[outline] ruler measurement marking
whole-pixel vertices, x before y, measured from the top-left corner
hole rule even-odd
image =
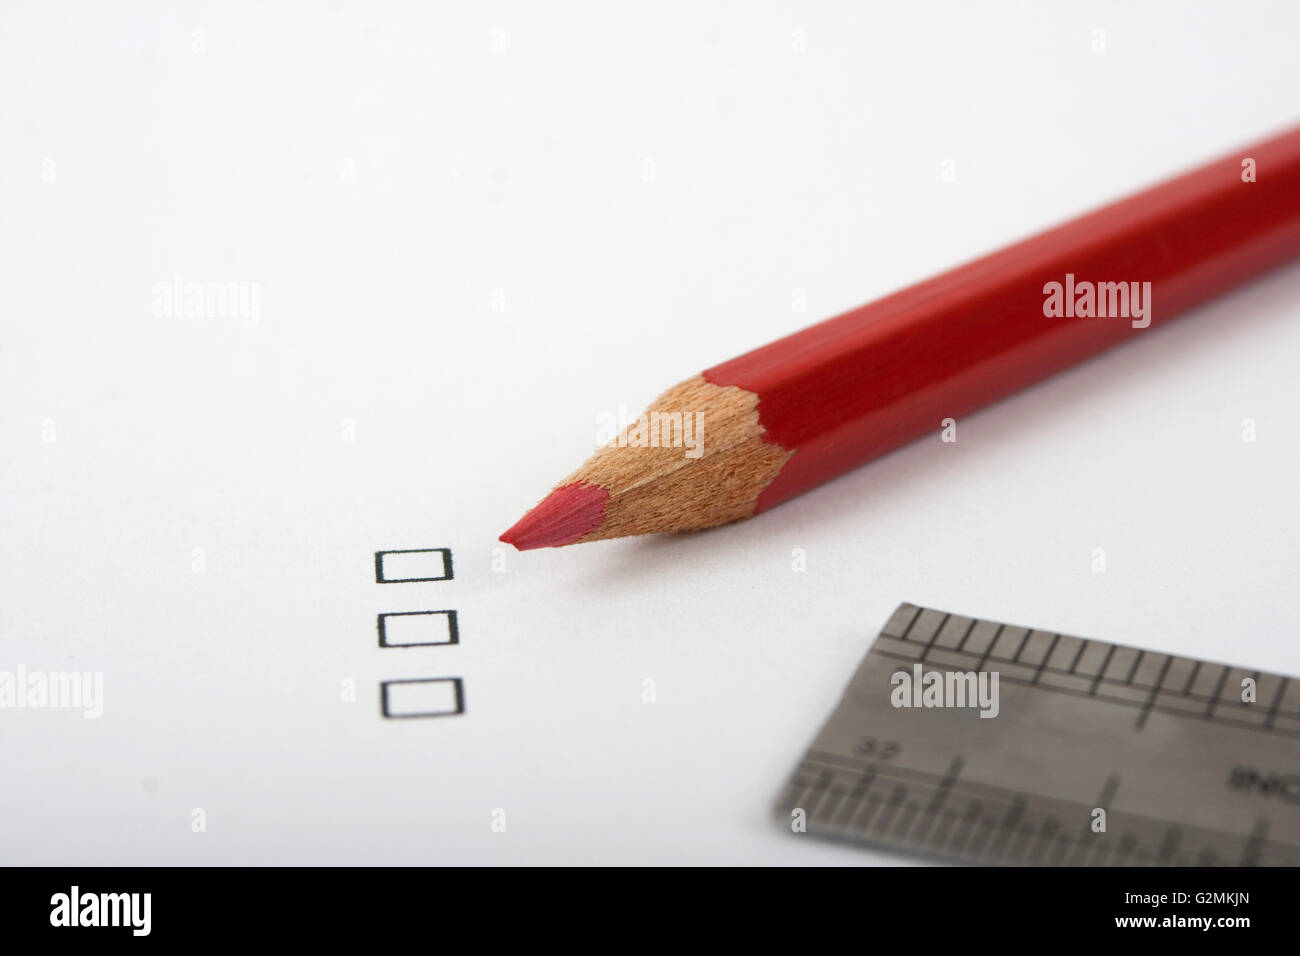
[[[832,785],[827,788],[827,793],[833,797],[830,803],[825,806],[824,816],[828,823],[833,823],[835,811],[846,792]]]
[[[822,770],[814,782],[809,788],[810,792],[809,796],[813,797],[807,808],[807,821],[812,822],[815,816],[817,808],[824,798],[833,778],[832,772],[828,770]]]
[[[907,841],[909,833],[917,818],[922,805],[915,801],[908,801],[904,806],[904,812],[899,821],[899,825],[902,829],[896,834],[895,839],[900,842]]]
[[[1160,691],[1160,687],[1167,673],[1173,659],[1170,655],[1166,655],[1166,659],[1155,680],[1154,685],[1137,718],[1136,726],[1139,730],[1145,727],[1150,712]]]
[[[1090,804],[1060,798],[1022,789],[1015,790],[968,779],[954,780],[952,789],[972,791],[968,799],[994,803],[994,810],[1001,810],[1019,796],[1032,804],[1040,808],[1054,803],[1073,816],[1085,818],[1081,832],[1086,840],[1092,838],[1090,811],[1098,806],[1108,811],[1121,782],[1118,774],[1110,774],[1094,802]],[[882,782],[906,783],[905,789],[918,784],[924,787],[932,786],[930,782],[944,779],[938,774],[914,768],[894,765],[888,767],[878,766],[877,770]],[[848,764],[837,768],[845,773],[860,766],[851,759],[820,751],[810,751],[810,760],[812,754],[824,754],[819,758],[823,763]],[[1161,829],[1168,826],[1170,821],[1126,810],[1125,816],[1141,821],[1148,829]],[[1241,841],[1247,839],[1245,834],[1205,828],[1184,826],[1184,830],[1191,829],[1223,839]],[[1295,851],[1296,862],[1300,863],[1300,846],[1274,842],[1279,851]],[[813,767],[823,773],[833,772],[822,768]],[[1157,848],[1155,843],[1148,848]]]
[[[1145,655],[1145,650],[1139,649],[1126,677],[1123,683],[1126,685],[1131,685],[1139,665]]]
[[[1070,850],[1083,852],[1070,866],[1101,865],[1094,861],[1094,857],[1103,857],[1111,850],[1105,834],[1089,834],[1089,838],[1071,838],[1063,834],[1057,836],[1051,865],[1061,863]],[[989,837],[1006,829],[995,816],[982,816],[982,805],[973,799],[968,805],[968,811],[959,832],[968,834],[972,824],[977,823],[986,829],[976,841],[981,848]],[[1125,831],[1114,865],[1118,865],[1118,858],[1136,850],[1148,866],[1158,863],[1165,848],[1163,843],[1145,844],[1133,832]],[[888,839],[888,819],[880,819],[885,832],[881,837],[873,838],[868,834],[870,819],[882,804],[896,812],[901,803],[895,798],[887,801],[872,793],[866,802],[871,812],[858,828],[867,841],[886,847],[897,848],[897,842]],[[979,851],[973,842],[969,850],[964,850],[964,839],[954,843],[952,850],[954,854],[978,855]],[[946,831],[958,817],[955,810],[950,809],[943,812],[945,819],[940,831],[946,836]],[[1289,858],[1270,852],[1270,857],[1277,857],[1282,863],[1266,865],[1298,865],[1300,858]],[[1211,861],[1219,859],[1211,846],[1203,850],[1199,858],[1203,865],[1212,865],[1203,862],[1208,857]],[[926,812],[924,807],[914,801],[904,807],[909,813],[920,815]],[[1032,829],[1027,831],[1022,828],[1012,833],[1012,840],[1032,835]],[[1257,849],[1249,847],[1242,857],[1257,860]],[[942,848],[945,841],[936,832],[936,840],[930,844],[935,849]],[[1267,844],[1262,835],[1255,842],[1261,848]],[[1041,849],[1036,847],[1032,860],[1041,855]],[[1179,859],[1188,859],[1183,853]]]
[[[850,827],[853,819],[862,808],[862,799],[869,789],[876,776],[876,769],[874,765],[870,765],[863,772],[850,796],[850,800],[845,804],[845,808],[851,810],[847,819],[841,824],[846,828]]]
[[[1045,666],[1041,664],[1037,667],[1043,672],[1068,676],[1084,677],[1085,675],[1074,674],[1069,669],[1061,667]],[[1083,696],[1091,696],[1096,694],[1097,687],[1103,680],[1102,675],[1094,675],[1091,679],[1091,687]],[[875,652],[884,655],[903,660],[914,660],[906,655],[892,653],[883,649]],[[1069,692],[1075,692],[1075,688],[1061,687],[1054,685],[1047,685],[1042,689],[1061,690]],[[993,663],[1020,663],[1008,658],[998,657],[991,657]],[[1192,694],[1181,694],[1195,700],[1209,700],[1210,698]],[[1116,702],[1132,702],[1129,698],[1111,697],[1104,698]],[[1126,683],[1114,679],[1106,678],[1107,683]],[[1015,681],[1020,679],[1008,675],[1005,679]],[[1103,667],[1108,664],[1109,656],[1103,663]],[[1116,649],[1112,646],[1111,653]],[[1151,686],[1149,685],[1133,685],[1137,686]]]
[[[1225,665],[1221,665],[1221,673],[1216,683],[1204,713],[1204,716],[1208,719],[1212,718],[1224,685],[1225,685],[1230,668]]]
[[[907,789],[903,784],[896,784],[889,798],[885,801],[886,813],[878,819],[882,836],[888,832],[889,826],[900,807],[906,799]]]
[[[1300,737],[1300,731],[1274,726],[1267,726],[1259,722],[1236,719],[1229,714],[1217,713],[1212,715],[1195,713],[1185,709],[1154,703],[1151,710],[1177,717],[1207,719],[1215,723],[1255,731],[1290,737]],[[1039,690],[1085,698],[1089,697],[1104,703],[1135,707],[1142,707],[1144,702],[1128,698],[1096,693],[1093,689],[1087,691],[1051,684],[1034,684],[1029,680],[1002,672],[999,681],[1024,686],[1036,686]],[[872,652],[882,656],[915,664],[916,659],[906,655],[881,649]],[[1194,694],[1190,699],[1198,701],[1206,699]],[[1059,669],[1049,668],[1052,673],[1060,673]],[[1006,661],[1003,657],[995,661]]]
[[[1277,691],[1267,713],[1264,726],[1268,729],[1272,729],[1278,712],[1289,682],[1289,678],[1282,677]]]
[[[1083,696],[1090,696],[1095,695],[1097,686],[1105,679],[1107,683],[1125,683],[1112,678],[1101,678],[1105,671],[1105,667],[1109,665],[1110,659],[1120,645],[1112,645],[1102,664],[1101,674],[1092,675],[1092,687]],[[880,648],[871,651],[884,657],[890,657],[898,661],[917,662],[917,658],[910,655]],[[976,666],[976,670],[983,670],[983,666],[990,661],[994,663],[1019,663],[1013,659],[1006,657],[994,657],[985,650]],[[1059,674],[1063,676],[1085,676],[1071,673],[1066,667],[1054,667],[1046,666],[1042,669],[1049,674]],[[1182,696],[1194,701],[1211,701],[1214,697],[1179,691],[1177,696]],[[1042,688],[1051,691],[1064,691],[1068,693],[1076,693],[1075,688],[1065,687],[1059,687],[1053,684],[1044,684]],[[1128,697],[1105,697],[1105,700],[1120,702],[1124,704],[1136,704]],[[1007,681],[1022,683],[1031,683],[1013,676],[1005,676]],[[1136,687],[1149,687],[1149,684],[1136,684]],[[967,650],[966,654],[974,657],[974,652]],[[956,650],[956,648],[940,648],[940,650]],[[1163,688],[1166,692],[1175,693],[1168,688]],[[1175,656],[1174,661],[1181,659],[1189,659]],[[1176,713],[1188,713],[1188,711],[1180,710]],[[1265,676],[1280,676],[1282,675],[1269,674]],[[1204,662],[1197,661],[1197,666]]]
[[[1054,636],[1048,647],[1047,651],[1037,667],[1031,684],[1037,685],[1041,678],[1043,671],[1046,667],[1047,663],[1061,638],[1061,634],[1057,633]]]
[[[959,652],[965,644],[977,623],[980,622],[975,618],[971,618],[967,626],[954,650]]]
[[[897,639],[906,641],[912,628],[923,613],[925,609],[918,607],[906,626],[905,627],[902,634]]]
[[[1028,803],[1024,796],[1018,794],[1013,800],[998,825],[998,835],[991,850],[993,860],[998,859],[1006,849],[1009,843],[1014,837],[1014,831],[1023,818]]]
[[[960,816],[956,810],[950,807],[943,810],[940,815],[940,822],[929,845],[937,852],[941,851],[946,844],[954,823],[958,820]]]
[[[967,808],[958,831],[960,838],[954,845],[955,852],[964,853],[966,844],[971,829],[982,812],[982,806],[978,800],[973,798],[967,802]]]
[[[937,628],[926,642],[922,649],[919,660],[923,663],[927,660],[928,655],[939,635],[947,625],[948,622],[951,618],[951,614],[945,613]]]
[[[868,795],[864,804],[870,811],[862,821],[855,823],[856,813],[851,820],[856,828],[864,833],[869,829],[870,823],[881,803],[883,799],[878,794],[873,792]]]
[[[1005,628],[1005,624],[998,624],[995,631],[986,647],[982,653],[976,666],[976,671],[982,671],[985,666],[993,648],[1003,632]]]
[[[980,623],[988,623],[978,619],[972,618],[971,623],[959,642],[953,650],[956,652],[962,652],[965,645],[975,626]]]
[[[1033,632],[1032,629],[1026,629],[1025,633],[1018,644],[1015,652],[1007,663],[1018,663],[1021,654],[1029,638]]]
[[[926,807],[927,820],[916,839],[924,841],[944,805],[964,763],[962,757],[954,757]]]
[[[1098,842],[1106,837],[1091,831],[1091,807],[1030,792],[1013,791],[987,784],[972,784],[979,789],[994,791],[991,808],[988,794],[969,795],[968,806],[975,805],[978,811],[977,816],[985,816],[998,831],[1006,825],[994,814],[1008,815],[1010,806],[1018,799],[1037,812],[1047,812],[1043,804],[1059,803],[1075,817],[1084,816],[1086,821],[1077,838],[1070,839],[1071,851],[1083,854],[1069,865],[1084,865]],[[878,804],[882,802],[892,811],[879,821],[884,828],[880,841],[886,842],[890,823],[913,788],[912,783],[897,783],[889,801],[883,801],[874,794],[867,799]],[[1289,864],[1300,864],[1300,847],[1274,842],[1269,855]],[[1146,831],[1163,834],[1168,833],[1169,821],[1134,813],[1125,814],[1140,823]],[[1244,834],[1191,827],[1210,837],[1244,845],[1247,838]],[[1118,787],[1118,777],[1112,776],[1103,788],[1096,803],[1108,810]],[[1126,838],[1145,851],[1148,858],[1154,859],[1161,847],[1159,839],[1147,844],[1129,832]],[[937,779],[937,775],[907,768],[910,775]],[[869,829],[865,821],[855,828],[862,831]],[[813,814],[810,810],[807,817],[813,822]],[[879,806],[874,806],[868,820]],[[921,807],[921,813],[927,812],[929,808]],[[954,853],[960,848],[954,845]],[[968,825],[962,832],[970,830]]]
[[[1066,673],[1072,676],[1075,675],[1078,662],[1081,658],[1084,651],[1092,641],[1086,639],[1081,641],[1080,645],[1068,667]]]
[[[1092,684],[1088,695],[1094,694],[1102,682],[1117,682],[1127,685],[1147,687],[1152,685],[1146,684],[1133,684],[1133,680],[1148,651],[1110,643],[1097,673],[1091,678]],[[1208,662],[1169,654],[1170,663],[1183,662],[1191,663],[1192,667],[1180,692],[1167,688],[1160,688],[1168,694],[1217,705],[1220,701],[1214,692],[1205,696],[1190,691],[1201,669]],[[1070,664],[1064,667],[1054,667],[1047,664],[1052,652],[1063,634],[1056,634],[1049,648],[1047,654],[1037,667],[1041,672],[1071,676],[1084,676],[1076,674],[1077,665],[1088,645],[1101,642],[1083,639]],[[1011,657],[995,656],[991,652],[1006,625],[998,624],[997,629],[985,650],[979,656],[976,669],[980,670],[990,661],[997,663],[1020,663],[1019,658],[1026,646],[1028,637],[1032,636],[1032,630],[1028,631]],[[1105,676],[1108,667],[1116,651],[1123,649],[1135,650],[1136,654],[1123,681]],[[964,651],[963,647],[976,625],[981,623],[990,624],[994,622],[973,618],[960,642],[952,648],[945,648],[935,643],[939,630],[922,647],[936,646],[940,649],[975,656],[974,651]],[[916,663],[917,657],[881,649],[872,649],[874,653]],[[1288,683],[1291,679],[1282,675],[1256,671],[1253,676],[1257,682],[1264,676],[1276,677]],[[1232,670],[1231,666],[1210,664],[1224,669],[1225,673],[1221,673],[1216,692],[1221,693],[1226,677],[1226,672]],[[1187,715],[1186,711],[1179,709],[1167,709],[1156,705],[1153,709],[1159,711]],[[1139,704],[1126,698],[1108,697],[1109,701],[1120,703]],[[1045,689],[1073,692],[1073,688],[1065,688],[1045,684]],[[1277,712],[1281,713],[1280,704],[1284,694],[1284,688],[1276,698]],[[1031,683],[1007,675],[1006,680],[1023,683]],[[1237,726],[1258,726],[1247,722],[1237,722]],[[898,639],[882,632],[882,636]],[[926,660],[925,654],[918,660]],[[1216,709],[1210,706],[1207,711]]]
[[[1089,691],[1090,696],[1095,696],[1098,688],[1103,678],[1113,656],[1118,646],[1113,644],[1109,648]]]
[[[1111,774],[1107,778],[1098,797],[1097,807],[1098,806],[1109,811],[1110,805],[1118,791],[1120,780],[1118,774]]]

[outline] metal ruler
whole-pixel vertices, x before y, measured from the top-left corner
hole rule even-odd
[[[1300,681],[1261,672],[903,605],[896,610],[860,665],[838,706],[796,769],[776,806],[777,817],[795,830],[976,863],[1036,865],[1300,865]]]

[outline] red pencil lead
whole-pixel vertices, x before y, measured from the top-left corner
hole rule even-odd
[[[575,543],[600,526],[604,518],[605,504],[609,496],[608,490],[599,486],[581,483],[563,485],[553,491],[500,537],[501,541],[511,544],[520,551],[546,547],[557,547]]]

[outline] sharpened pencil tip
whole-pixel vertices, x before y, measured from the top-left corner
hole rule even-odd
[[[526,514],[513,526],[499,537],[501,541],[511,544],[520,551],[546,547],[557,547],[576,543],[603,523],[609,491],[598,484],[576,483],[559,487]]]

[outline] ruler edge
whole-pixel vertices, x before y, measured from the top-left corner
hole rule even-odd
[[[954,617],[953,613],[904,600],[897,605],[878,629],[825,718],[818,724],[812,738],[800,750],[796,761],[785,775],[772,804],[772,819],[784,829],[789,825],[789,809],[782,802],[798,771],[817,740],[846,701],[859,673],[866,664],[881,637],[899,638],[885,634],[884,627],[906,608],[917,609],[917,616],[927,610]],[[903,857],[920,857],[927,861],[960,866],[995,866],[999,864],[903,847],[898,845],[845,835],[808,830],[807,834],[821,840],[888,853]],[[1027,633],[1039,632],[1055,634],[1086,642],[1090,641],[1142,653],[1160,653],[1170,658],[1221,667],[1227,670],[1250,670],[1259,675],[1300,682],[1300,678],[1274,672],[1248,668],[1239,665],[1172,654],[1162,651],[1147,651],[1139,647],[1022,625],[995,621],[972,615],[959,614],[955,616],[1016,628],[1024,628]]]

